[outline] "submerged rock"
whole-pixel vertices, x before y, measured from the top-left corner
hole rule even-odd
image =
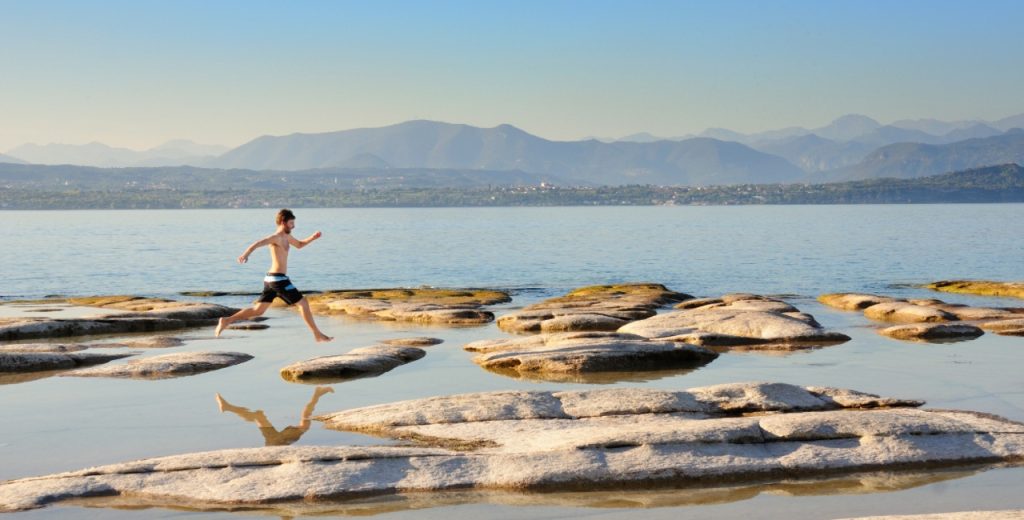
[[[661,306],[690,299],[691,295],[670,291],[662,284],[637,283],[612,285],[592,286],[576,289],[561,297],[552,298],[500,317],[497,322],[499,328],[508,332],[521,333],[584,331],[613,331],[632,321],[653,316]]]
[[[720,303],[712,302],[701,306],[682,309],[661,314],[625,325],[618,331],[655,339],[718,347],[749,346],[753,349],[792,349],[807,348],[844,342],[850,340],[848,336],[823,329],[811,315],[802,312],[782,301],[755,295],[725,295]]]
[[[916,323],[914,324],[903,324],[881,329],[877,332],[883,335],[897,339],[910,340],[943,340],[972,339],[985,334],[982,329],[972,325],[960,323]]]
[[[146,379],[164,379],[198,374],[231,366],[250,360],[254,357],[248,354],[233,352],[181,352],[131,360],[124,364],[103,366],[72,371],[61,375],[67,377],[104,377]]]
[[[225,450],[157,458],[0,483],[0,510],[25,510],[76,497],[131,495],[134,499],[174,497],[174,504],[238,505],[342,499],[415,491],[599,489],[689,483],[703,485],[840,474],[891,467],[903,469],[928,468],[1019,460],[1024,454],[1024,425],[988,415],[954,411],[926,411],[915,409],[919,402],[882,398],[849,390],[805,388],[776,383],[749,383],[700,388],[679,392],[641,388],[554,392],[494,392],[422,399],[349,410],[318,417],[330,428],[367,432],[432,445],[427,447],[397,446],[324,447],[298,446]],[[458,451],[432,446],[449,446],[473,451]]]
[[[320,357],[298,362],[281,369],[281,377],[288,381],[320,383],[331,381],[338,381],[379,375],[396,367],[422,358],[427,352],[419,348],[401,346],[380,345],[354,349],[346,354]]]
[[[86,318],[0,318],[0,340],[10,340],[65,337],[98,334],[109,334],[173,330],[191,327],[215,325],[218,318],[233,314],[237,309],[206,303],[180,302],[169,300],[128,296],[109,296],[105,297],[69,298],[58,301],[80,306],[90,306],[127,312]]]
[[[472,360],[486,369],[523,375],[533,375],[536,380],[568,373],[615,372],[625,372],[697,367],[708,363],[719,355],[697,346],[674,343],[670,341],[656,341],[632,334],[594,331],[545,334],[525,337],[478,341],[465,345],[466,350],[479,353]]]
[[[508,294],[500,291],[471,289],[461,290],[423,288],[419,289],[394,289],[331,291],[308,297],[313,311],[324,314],[345,314],[357,317],[390,321],[405,321],[423,323],[451,325],[472,325],[486,323],[494,320],[494,314],[481,308],[486,305],[491,305],[510,301]]]

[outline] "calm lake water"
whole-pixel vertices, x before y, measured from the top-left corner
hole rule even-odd
[[[649,280],[701,297],[739,291],[779,295],[853,340],[841,345],[788,355],[726,353],[700,370],[643,374],[614,385],[677,389],[729,382],[759,380],[846,387],[874,393],[927,400],[930,407],[978,410],[1024,422],[1024,339],[988,334],[974,341],[948,344],[905,343],[882,338],[862,315],[824,308],[813,299],[823,292],[862,291],[984,305],[1023,306],[1020,300],[933,293],[913,285],[948,278],[1024,279],[1024,204],[993,205],[364,209],[296,209],[299,239],[321,229],[325,238],[292,255],[289,273],[300,290],[405,286],[490,287],[512,290],[513,302],[494,309],[502,313],[582,285]],[[295,424],[314,387],[285,382],[278,369],[300,359],[342,352],[392,337],[427,334],[445,339],[422,359],[379,377],[340,383],[319,401],[317,413],[425,396],[490,390],[593,388],[584,383],[550,383],[515,379],[480,370],[460,347],[469,341],[504,336],[494,325],[457,329],[359,322],[340,317],[320,318],[323,328],[338,339],[329,346],[314,344],[300,319],[287,309],[271,309],[265,331],[228,331],[223,340],[211,341],[212,330],[187,330],[185,346],[144,352],[143,357],[190,350],[233,350],[255,355],[251,362],[199,376],[157,381],[46,377],[20,382],[0,379],[0,479],[18,478],[154,456],[265,444],[257,426],[216,408],[216,392],[235,405],[262,410],[278,429]],[[250,242],[272,231],[274,210],[1,212],[11,264],[0,283],[0,298],[7,300],[51,295],[134,294],[174,297],[181,290],[259,291],[268,262],[266,251],[257,252],[245,266],[234,260]],[[337,507],[333,514],[378,514],[382,517],[480,518],[634,517],[639,506],[647,517],[839,518],[848,516],[1024,507],[1024,468],[900,475],[895,484],[866,496],[864,487],[838,484],[746,487],[694,498],[693,489],[536,495],[460,494]],[[60,506],[16,515],[27,518],[215,517],[230,518],[284,514],[275,511],[230,513],[100,509]],[[297,445],[387,443],[377,438],[326,430],[316,422]],[[35,309],[2,304],[0,316],[35,316]],[[227,305],[245,305],[252,297],[210,298]]]

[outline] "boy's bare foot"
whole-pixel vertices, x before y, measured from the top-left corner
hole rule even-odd
[[[334,389],[332,387],[326,386],[318,386],[315,390],[315,395],[319,397],[327,393],[334,393]]]
[[[224,329],[226,328],[225,321],[225,317],[224,319],[223,317],[218,319],[218,324],[215,331],[215,337],[219,337]]]
[[[316,335],[315,338],[316,342],[320,343],[329,342],[333,340],[335,338],[327,336],[321,333],[321,334]]]
[[[216,395],[216,402],[217,400],[219,410],[223,413],[225,409],[225,404],[226,404],[222,397],[218,392]]]

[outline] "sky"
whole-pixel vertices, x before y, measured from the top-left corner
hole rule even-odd
[[[490,127],[507,122],[546,139],[571,140],[588,136],[615,137],[643,131],[662,136],[682,136],[713,126],[748,132],[793,126],[818,127],[843,114],[860,113],[887,122],[905,118],[996,119],[1024,112],[1024,1],[755,1],[483,1],[239,1],[193,0],[105,1],[0,0],[0,152],[27,142],[80,144],[96,141],[140,150],[176,138],[234,147],[261,135],[320,132],[387,125],[413,119],[428,119]]]

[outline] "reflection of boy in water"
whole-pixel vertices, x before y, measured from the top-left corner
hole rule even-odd
[[[265,439],[266,446],[278,446],[294,444],[310,427],[310,418],[320,397],[326,393],[334,393],[333,387],[317,386],[310,400],[302,410],[299,426],[289,426],[279,431],[271,424],[262,410],[253,411],[247,408],[233,405],[224,400],[220,394],[216,394],[216,399],[221,412],[229,411],[234,413],[246,421],[255,422],[258,426]]]

